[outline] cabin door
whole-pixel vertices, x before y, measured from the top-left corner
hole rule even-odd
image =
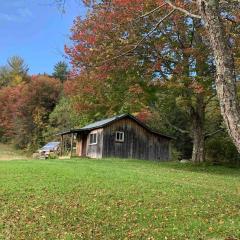
[[[87,135],[83,135],[82,140],[82,149],[81,156],[86,156],[87,142]]]

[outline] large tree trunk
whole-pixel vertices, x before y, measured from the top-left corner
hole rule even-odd
[[[204,162],[205,158],[205,142],[204,129],[205,115],[205,111],[204,98],[202,94],[197,95],[197,96],[195,109],[192,109],[191,117],[192,123],[193,142],[192,161],[195,163],[199,163]]]
[[[195,125],[195,128],[193,134],[193,145],[192,158],[192,162],[197,163],[199,163],[204,162],[205,158],[205,145],[204,132],[202,126],[198,125]]]
[[[216,65],[217,76],[216,77],[216,86],[218,97],[220,102],[221,112],[228,130],[229,134],[231,137],[240,154],[240,110],[239,103],[237,97],[236,84],[236,80],[234,64],[233,56],[231,48],[228,43],[227,37],[225,32],[223,23],[220,17],[219,8],[219,0],[197,0],[199,11],[206,26],[207,31],[211,46],[214,54]]]

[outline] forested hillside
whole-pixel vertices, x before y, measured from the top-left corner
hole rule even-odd
[[[59,62],[55,67],[52,74],[41,74],[34,76],[29,76],[27,66],[21,57],[11,57],[6,65],[0,68],[0,100],[1,104],[0,119],[0,141],[14,143],[17,147],[33,151],[53,136],[58,131],[75,127],[80,127],[90,122],[122,113],[131,113],[156,130],[174,137],[173,146],[173,159],[191,159],[195,162],[211,161],[216,162],[228,162],[235,163],[240,161],[239,154],[237,150],[239,128],[237,122],[239,110],[239,103],[237,97],[240,93],[239,76],[240,65],[239,56],[239,3],[234,1],[212,5],[206,1],[202,1],[205,5],[205,10],[193,1],[162,1],[150,0],[114,1],[85,2],[89,12],[84,19],[77,16],[70,31],[70,43],[65,46],[66,60],[70,60],[70,67],[64,62]],[[222,31],[219,41],[219,45],[227,47],[225,54],[230,56],[221,62],[220,49],[213,44],[212,36],[215,32],[212,26],[210,14],[216,13],[218,17],[216,23]],[[228,70],[221,72],[228,64]]]

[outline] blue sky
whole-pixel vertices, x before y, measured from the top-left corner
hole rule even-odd
[[[22,57],[28,65],[30,69],[29,74],[36,74],[45,72],[51,74],[53,70],[53,66],[60,60],[64,60],[63,53],[64,44],[70,43],[69,38],[70,31],[73,21],[76,16],[84,16],[86,10],[81,3],[81,0],[66,0],[66,12],[63,14],[58,8],[56,4],[54,4],[55,0],[0,0],[0,65],[5,65],[8,58],[14,55],[18,55]]]

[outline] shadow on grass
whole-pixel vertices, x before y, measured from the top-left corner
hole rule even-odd
[[[239,166],[225,165],[215,165],[208,163],[195,164],[191,163],[190,163],[171,162],[167,163],[158,163],[164,168],[173,169],[178,170],[191,172],[206,173],[216,175],[223,175],[228,176],[239,177],[240,179],[240,168]]]

